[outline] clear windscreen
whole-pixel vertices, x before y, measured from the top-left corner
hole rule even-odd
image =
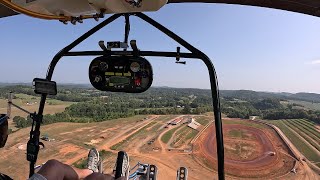
[[[249,7],[227,5],[215,6],[185,4],[178,7],[174,5],[166,6],[160,11],[150,15],[171,29],[210,57],[217,71],[223,126],[225,179],[319,179],[320,159],[320,115],[319,58],[320,26],[319,19],[283,11]],[[206,65],[199,60],[181,58],[180,62],[186,61],[186,65],[176,63],[176,58],[147,57],[153,67],[153,71],[142,72],[143,66],[135,63],[125,67],[101,62],[94,67],[104,71],[91,79],[88,78],[88,70],[92,57],[69,57],[58,63],[52,80],[57,82],[58,92],[57,96],[48,96],[45,105],[40,141],[46,146],[40,149],[36,172],[49,160],[54,159],[80,171],[88,169],[88,154],[90,149],[94,148],[98,149],[102,172],[113,177],[118,151],[125,151],[129,157],[129,166],[124,165],[125,170],[129,168],[128,179],[146,179],[152,168],[157,170],[155,174],[158,180],[176,179],[183,173],[186,180],[207,180],[218,179],[218,172],[216,130],[213,112],[211,86]],[[44,76],[51,59],[57,51],[88,29],[90,24],[85,24],[72,28],[68,26],[52,26],[52,22],[45,22],[40,26],[38,21],[21,16],[9,21],[2,21],[0,37],[1,41],[7,48],[0,48],[1,63],[0,76],[0,113],[9,115],[9,136],[5,147],[0,149],[0,172],[8,175],[15,179],[27,179],[29,172],[29,163],[26,159],[27,144],[33,119],[15,106],[30,112],[38,112],[41,97],[35,94],[30,82],[35,77]],[[133,19],[131,38],[137,39],[139,50],[176,51],[177,45],[147,25]],[[75,49],[101,51],[98,44],[102,37],[112,41],[123,38],[123,22],[113,24],[110,29],[101,31]],[[130,83],[149,90],[136,94],[100,91],[94,88],[89,81],[102,82],[99,87],[123,88],[130,78]],[[15,25],[28,23],[22,34],[11,29],[20,29]],[[152,86],[149,88],[151,78],[138,78],[153,74]],[[8,94],[12,92],[12,104],[8,103]],[[181,52],[187,51],[181,47]]]

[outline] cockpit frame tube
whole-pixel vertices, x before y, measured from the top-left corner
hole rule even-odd
[[[177,55],[182,58],[186,58],[199,59],[203,61],[207,67],[209,73],[211,86],[211,91],[213,103],[213,107],[215,123],[216,133],[211,136],[216,136],[217,146],[218,168],[218,176],[220,180],[224,179],[225,175],[224,170],[224,148],[223,139],[222,124],[220,106],[220,102],[218,84],[216,72],[213,64],[209,57],[205,54],[193,46],[171,31],[146,15],[142,13],[131,13],[129,14],[117,14],[113,15],[98,25],[87,32],[69,45],[62,49],[59,53],[55,55],[49,66],[47,73],[46,79],[51,81],[54,70],[57,64],[63,56],[88,56],[111,55],[133,55],[146,56],[169,57],[177,57]],[[115,20],[122,16],[136,16],[150,24],[180,44],[192,53],[163,52],[151,51],[87,51],[76,51],[70,52],[73,48],[92,35]],[[38,114],[42,116],[47,94],[42,94]],[[40,130],[40,124],[38,128]]]

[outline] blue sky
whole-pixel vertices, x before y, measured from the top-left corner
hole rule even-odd
[[[211,58],[217,69],[220,87],[222,89],[246,89],[262,91],[311,92],[320,93],[320,18],[285,11],[262,8],[231,5],[211,4],[178,4],[176,5],[168,5],[157,12],[147,14],[152,17],[204,52]],[[22,15],[8,18],[0,19],[0,25],[1,29],[0,38],[1,45],[0,52],[1,69],[0,74],[0,82],[31,82],[34,77],[44,77],[48,66],[52,58],[60,49],[97,24],[94,20],[88,20],[78,26],[64,25],[58,22],[35,19]],[[187,60],[187,65],[179,65],[174,63],[175,59],[165,58],[149,58],[155,71],[153,86],[159,86],[209,88],[209,80],[206,68],[202,62],[197,60]],[[175,51],[177,44],[150,26],[134,17],[131,22],[131,32],[130,39],[136,39],[141,50],[162,50]],[[89,64],[94,57],[71,58],[65,58],[58,64],[53,79],[59,83],[89,83],[87,75]],[[98,41],[103,40],[107,41],[123,39],[123,30],[124,20],[120,19],[93,36],[79,46],[77,50],[99,50]]]

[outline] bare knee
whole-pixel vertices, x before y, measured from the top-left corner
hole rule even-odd
[[[55,168],[63,164],[57,160],[53,159],[52,159],[48,161],[43,165],[44,166],[40,169],[48,167],[49,168]]]
[[[60,172],[62,168],[63,170],[63,164],[60,162],[56,160],[50,160],[46,162],[38,172],[38,174],[40,174],[47,178],[48,179],[54,179],[59,177],[59,170]]]
[[[113,177],[109,175],[105,175],[100,173],[92,173],[92,174],[88,176],[83,180],[114,180],[114,179]]]

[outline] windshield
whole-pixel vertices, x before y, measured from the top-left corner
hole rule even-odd
[[[262,179],[318,179],[320,170],[320,87],[318,81],[320,66],[319,41],[320,24],[318,18],[278,10],[230,5],[171,5],[149,15],[207,54],[212,60],[217,70],[220,89],[221,110],[223,126],[226,179],[241,179],[245,178]],[[51,159],[55,159],[63,163],[79,169],[88,169],[88,153],[90,148],[96,148],[100,155],[103,173],[113,174],[118,151],[125,151],[130,158],[131,175],[144,167],[155,165],[158,170],[158,180],[175,179],[180,166],[186,168],[188,179],[217,179],[217,151],[210,82],[206,66],[200,60],[187,60],[186,65],[175,63],[176,59],[170,58],[148,57],[154,71],[152,88],[139,94],[104,92],[95,89],[91,86],[88,76],[88,69],[93,57],[67,57],[59,63],[52,79],[58,83],[58,95],[47,97],[40,137],[46,147],[40,149],[37,165],[41,165]],[[30,112],[38,111],[40,96],[34,93],[30,82],[35,77],[44,77],[49,63],[57,52],[97,23],[92,21],[76,26],[64,26],[55,22],[45,22],[21,16],[11,19],[0,20],[3,33],[0,38],[5,47],[1,49],[0,92],[0,113],[10,115],[9,124],[9,137],[5,147],[0,150],[0,172],[8,175],[15,179],[27,179],[29,165],[25,156],[32,121],[28,114],[7,103],[11,91],[12,103]],[[135,18],[131,21],[132,31],[129,38],[136,39],[140,50],[175,51],[177,44]],[[111,41],[123,39],[123,22],[117,21],[81,44],[76,50],[100,50],[98,43],[101,39]],[[130,83],[128,78],[113,76],[108,81],[113,84],[122,85]],[[12,29],[23,29],[22,34]]]

